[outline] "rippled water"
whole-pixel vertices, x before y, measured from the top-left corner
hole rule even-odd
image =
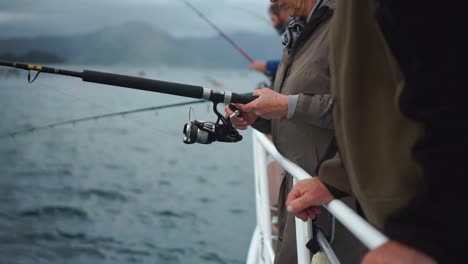
[[[105,119],[41,131],[12,138],[0,138],[0,263],[244,263],[255,222],[252,157],[250,132],[243,132],[244,140],[237,144],[217,143],[209,145],[186,145],[182,143],[182,126],[188,119],[189,106]],[[0,77],[0,135],[23,128],[92,115],[185,101],[191,99],[82,82],[78,79],[42,74],[34,84],[27,84],[25,72],[21,79]],[[147,77],[207,86],[206,75],[225,83],[222,89],[243,92],[252,90],[263,77],[248,71],[153,68],[146,71]],[[216,120],[209,104],[191,106],[197,119]],[[73,70],[92,69],[135,75],[142,69],[119,68],[69,67]]]

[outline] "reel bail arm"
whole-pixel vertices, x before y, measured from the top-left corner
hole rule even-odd
[[[238,115],[239,111],[237,110],[234,114],[227,118],[222,115],[217,109],[218,101],[213,104],[213,110],[218,118],[216,122],[202,121],[190,121],[184,125],[183,133],[184,137],[183,142],[187,144],[199,143],[204,144],[209,144],[215,141],[232,143],[242,140],[242,136],[232,124],[230,120],[233,116]]]

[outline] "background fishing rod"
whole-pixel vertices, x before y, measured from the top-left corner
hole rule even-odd
[[[201,18],[206,22],[214,29],[219,33],[221,37],[222,37],[227,41],[242,55],[250,62],[253,63],[255,60],[250,56],[237,44],[228,36],[215,24],[210,20],[199,10],[189,2],[186,0],[180,0],[183,2],[191,9]]]
[[[215,24],[210,20],[199,10],[194,6],[187,0],[180,0],[184,3],[191,9],[201,18],[206,22],[214,29],[218,32],[220,36],[226,40],[232,46],[243,56],[251,63],[252,63],[256,61],[249,55],[225,33]],[[265,76],[271,79],[272,77],[271,73],[265,72]]]
[[[246,104],[256,99],[256,97],[252,95],[243,95],[226,91],[218,91],[199,86],[156,80],[104,72],[86,70],[79,72],[66,70],[35,65],[10,62],[0,61],[0,66],[12,67],[29,71],[33,70],[38,72],[32,81],[28,75],[28,79],[30,83],[34,81],[41,72],[47,73],[74,77],[79,78],[86,82],[96,83],[141,90],[187,97],[199,99],[204,99],[216,103],[237,103]]]

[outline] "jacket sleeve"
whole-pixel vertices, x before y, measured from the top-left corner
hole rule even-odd
[[[271,134],[271,120],[267,120],[262,118],[258,118],[252,125],[253,128],[265,134]]]
[[[441,111],[438,115],[429,109],[421,109],[420,114],[426,115],[423,121],[426,135],[412,148],[414,157],[422,169],[422,174],[413,197],[406,206],[388,218],[385,227],[385,231],[390,238],[418,249],[433,257],[440,263],[457,263],[459,259],[465,257],[459,254],[465,254],[465,240],[468,235],[466,224],[468,224],[467,207],[463,197],[466,192],[468,170],[466,156],[468,132],[462,120],[466,120],[466,116],[462,117],[451,111]],[[442,120],[433,115],[451,116],[450,120]]]
[[[317,95],[299,94],[296,107],[293,115],[290,119],[297,119],[305,123],[308,123],[321,128],[333,129],[333,113],[334,99],[331,94]]]
[[[280,60],[268,60],[266,63],[266,70],[270,73],[274,75],[276,75],[276,73],[280,63]]]
[[[326,150],[323,154],[319,160],[317,167],[315,171],[319,178],[333,195],[334,197],[339,199],[352,193],[351,185],[350,183],[340,155],[338,151],[338,145],[337,147],[336,137],[333,137],[328,145]]]
[[[343,193],[352,194],[351,184],[350,183],[345,169],[340,156],[337,152],[332,158],[324,161],[320,166],[318,170],[318,177],[325,183],[333,187],[339,191]],[[335,195],[336,198],[342,198]]]

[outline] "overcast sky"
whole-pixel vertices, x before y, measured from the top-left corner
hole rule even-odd
[[[130,21],[140,21],[162,29],[176,37],[197,36],[207,36],[216,34],[212,29],[180,0],[0,0],[0,38],[16,36],[59,35],[66,35],[84,32],[89,32],[100,28],[124,23]],[[188,0],[194,5],[225,32],[230,33],[237,31],[250,31],[268,34],[275,34],[268,21],[267,10],[270,0]]]

